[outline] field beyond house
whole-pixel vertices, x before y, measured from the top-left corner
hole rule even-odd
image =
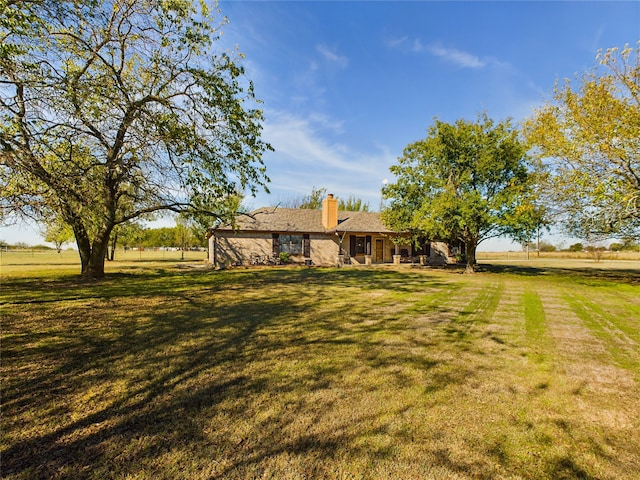
[[[476,258],[480,261],[492,261],[499,260],[503,261],[516,260],[525,260],[533,262],[548,261],[570,261],[566,266],[575,268],[577,261],[596,263],[604,262],[614,266],[622,261],[637,262],[636,264],[640,269],[640,251],[624,250],[626,251],[598,251],[590,252],[586,251],[578,252],[561,251],[547,252],[538,252],[532,251],[528,253],[524,251],[488,252],[479,251]]]
[[[204,268],[204,253],[192,252],[183,262],[179,256],[124,258],[107,264],[108,278],[87,284],[78,277],[78,263],[64,254],[10,256],[2,252],[0,298],[2,313],[2,424],[0,476],[4,479],[496,479],[638,479],[640,458],[640,262],[632,258],[621,263],[508,259],[481,260],[481,272],[467,276],[457,268],[437,269],[411,266],[362,268],[244,268],[222,271]]]

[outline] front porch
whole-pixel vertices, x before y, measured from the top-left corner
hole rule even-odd
[[[413,263],[423,265],[442,265],[456,262],[456,255],[460,250],[460,246],[453,246],[445,242],[424,241],[418,248],[408,238],[406,243],[396,243],[387,235],[350,234],[343,237],[339,245],[338,264],[370,265],[375,264],[390,264]]]

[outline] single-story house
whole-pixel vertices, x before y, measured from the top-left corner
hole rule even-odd
[[[345,263],[358,264],[375,264],[414,261],[433,265],[455,263],[455,256],[461,249],[444,242],[425,241],[418,248],[409,239],[408,234],[395,232],[386,227],[381,220],[379,213],[342,211],[338,210],[338,200],[331,193],[322,201],[322,210],[266,207],[238,217],[234,225],[224,224],[209,230],[209,260],[214,266],[247,265],[258,262],[262,263],[263,259],[278,258],[281,252],[287,252],[293,262],[327,266]]]

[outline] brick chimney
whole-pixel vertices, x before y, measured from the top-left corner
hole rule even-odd
[[[332,196],[334,194],[328,194],[326,198],[322,202],[322,223],[325,229],[330,230],[338,225],[338,200]]]

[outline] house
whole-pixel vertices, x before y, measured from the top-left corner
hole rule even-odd
[[[287,252],[293,262],[321,265],[398,263],[402,261],[418,261],[424,264],[437,264],[454,263],[457,249],[444,242],[425,242],[418,248],[410,242],[408,233],[397,233],[386,227],[381,220],[379,213],[338,211],[338,200],[330,193],[323,201],[321,210],[266,207],[238,217],[234,226],[228,224],[215,227],[209,231],[209,261],[216,266],[247,265],[278,257],[281,252]]]

